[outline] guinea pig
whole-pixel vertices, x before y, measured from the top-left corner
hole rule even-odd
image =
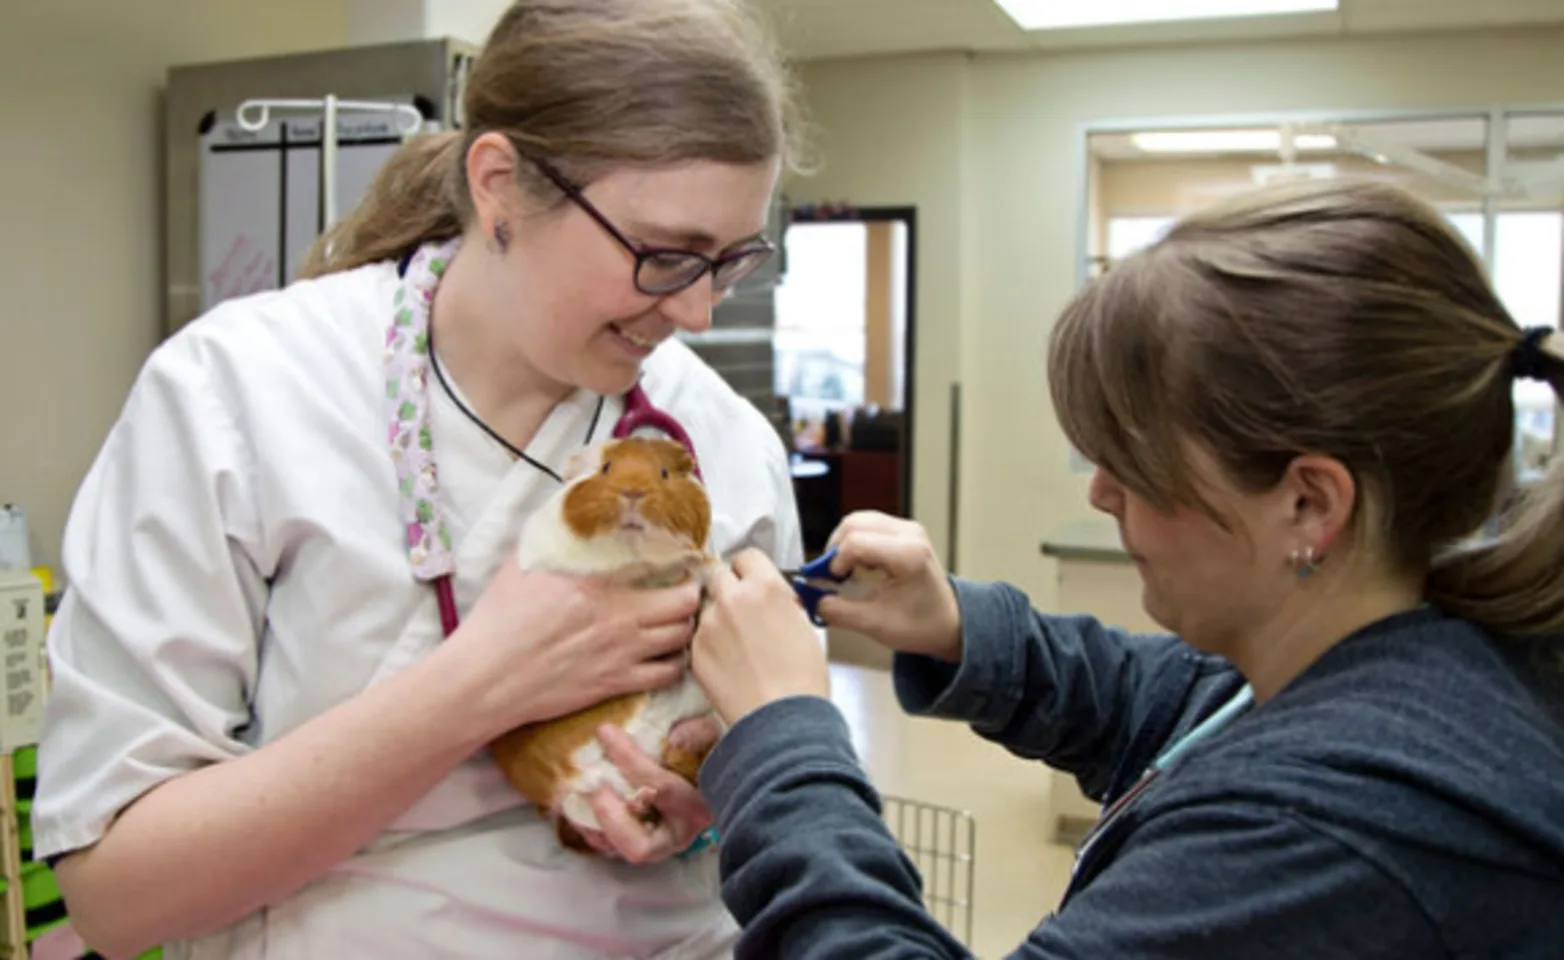
[[[703,581],[717,559],[708,550],[712,508],[705,489],[695,475],[695,461],[681,444],[667,439],[632,436],[591,446],[574,456],[562,476],[566,484],[526,521],[516,548],[520,567],[596,576],[639,586],[670,586],[693,576]],[[632,789],[596,741],[596,729],[605,723],[623,728],[642,750],[691,783],[722,730],[718,719],[687,666],[683,677],[674,685],[651,692],[620,696],[546,722],[524,725],[495,739],[488,751],[509,782],[553,824],[561,844],[582,854],[594,852],[577,828],[600,829],[589,798],[601,785],[610,785],[643,820],[655,817],[642,792]]]

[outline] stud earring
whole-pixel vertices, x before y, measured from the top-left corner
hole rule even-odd
[[[504,220],[500,220],[495,223],[493,230],[493,237],[495,245],[500,253],[504,253],[508,248],[511,236],[508,225]]]
[[[1299,580],[1305,579],[1314,573],[1319,569],[1319,559],[1313,546],[1306,546],[1300,549],[1296,549],[1290,554],[1289,562]]]

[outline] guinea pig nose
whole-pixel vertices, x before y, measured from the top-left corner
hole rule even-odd
[[[621,491],[621,495],[624,499],[633,501],[642,499],[646,496],[646,491],[639,489],[629,489]]]

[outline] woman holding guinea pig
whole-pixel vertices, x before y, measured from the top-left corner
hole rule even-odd
[[[75,930],[102,955],[127,958],[160,943],[169,960],[648,957],[693,960],[730,956],[738,930],[719,898],[715,849],[701,841],[712,815],[694,786],[680,781],[658,792],[646,823],[613,797],[599,797],[597,857],[566,849],[484,750],[502,734],[631,692],[665,688],[683,673],[700,588],[628,589],[588,578],[521,571],[513,556],[518,530],[556,492],[574,453],[609,439],[629,412],[663,410],[689,435],[711,505],[711,551],[724,556],[748,547],[782,566],[803,558],[787,457],[773,426],[672,334],[708,328],[714,303],[775,251],[764,234],[777,180],[798,156],[790,88],[775,48],[739,0],[516,0],[499,20],[466,81],[463,129],[418,137],[389,160],[360,206],[316,244],[301,278],[285,289],[227,301],[183,328],[152,353],[76,498],[62,549],[68,587],[48,641],[54,680],[42,737],[33,825],[37,855],[53,864]]]
[[[1114,519],[1142,578],[1144,608],[1169,634],[1139,637],[1086,617],[1039,614],[1016,588],[947,576],[918,525],[879,515],[850,516],[834,534],[839,571],[874,567],[889,576],[869,598],[825,597],[818,610],[827,621],[870,635],[895,651],[895,691],[909,713],[967,722],[977,734],[1072,774],[1106,810],[1080,850],[1065,901],[1013,954],[1024,958],[1557,958],[1564,946],[1564,484],[1559,468],[1509,507],[1514,379],[1530,377],[1564,389],[1564,338],[1552,328],[1520,330],[1499,301],[1475,257],[1438,212],[1391,185],[1335,181],[1270,187],[1200,212],[1080,292],[1053,329],[1047,368],[1056,412],[1070,441],[1097,465],[1089,501]],[[827,699],[826,662],[789,586],[766,556],[747,552],[718,583],[695,640],[695,673],[730,727],[700,777],[723,839],[724,898],[746,930],[736,955],[758,958],[958,957],[965,951],[921,908],[919,878],[883,825],[842,718]]]

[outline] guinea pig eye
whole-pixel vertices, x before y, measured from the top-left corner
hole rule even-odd
[[[669,479],[670,475],[668,468],[664,467],[661,471],[661,477],[665,480]]]
[[[604,462],[601,468],[601,474],[606,475],[609,473],[611,464],[607,462]]]

